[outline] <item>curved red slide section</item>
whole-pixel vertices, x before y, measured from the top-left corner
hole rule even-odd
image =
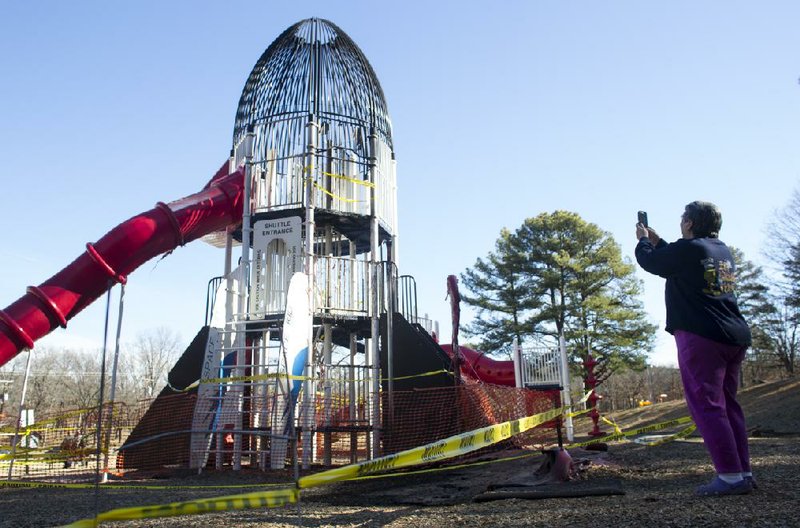
[[[37,287],[28,287],[26,294],[5,309],[0,311],[0,367],[26,348],[32,348],[35,341],[59,326],[66,327],[66,322],[98,298],[114,283],[124,283],[128,274],[150,259],[203,236],[241,221],[243,205],[243,169],[228,174],[227,161],[200,192],[166,204],[160,202],[152,209],[131,218],[115,227],[94,244],[88,243],[85,252],[55,275]]]
[[[509,360],[495,360],[488,357],[483,353],[459,344],[459,352],[462,357],[461,375],[465,377],[497,385],[512,386],[516,386],[513,361]],[[453,354],[452,345],[444,344],[438,345],[453,359]]]

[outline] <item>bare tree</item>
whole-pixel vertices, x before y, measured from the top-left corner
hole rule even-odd
[[[2,393],[2,402],[0,402],[0,426],[6,426],[10,424],[12,420],[11,416],[16,417],[19,403],[19,399],[25,371],[25,362],[27,358],[27,354],[19,354],[0,369],[0,393]]]
[[[789,279],[785,273],[786,265],[797,261],[800,247],[800,185],[793,192],[787,204],[782,208],[776,211],[768,225],[767,234],[767,241],[765,253],[772,265],[773,270],[777,272],[776,275],[783,277],[785,281]],[[792,290],[800,288],[799,284],[787,284]]]
[[[31,350],[31,368],[25,398],[25,409],[33,409],[37,417],[55,409],[59,400],[63,394],[62,372],[60,368],[59,356],[63,351],[42,347]],[[0,388],[8,393],[9,399],[4,405],[4,413],[17,413],[23,387],[28,353],[26,352],[17,356],[3,368],[0,378],[10,382]]]
[[[85,409],[96,407],[98,403],[101,375],[101,360],[98,352],[86,350],[66,350],[57,355],[58,363],[56,367],[59,371],[60,388],[59,392],[62,397],[60,399],[67,408],[72,407]]]
[[[758,331],[760,345],[757,350],[758,357],[766,362],[766,367],[778,367],[790,376],[794,375],[800,347],[800,308],[792,304],[786,296],[778,296],[773,299],[773,311],[762,320],[762,325]]]
[[[160,327],[153,330],[139,334],[133,344],[125,354],[128,358],[125,362],[126,368],[130,369],[129,380],[131,375],[134,382],[130,388],[137,399],[145,399],[154,398],[167,382],[167,375],[179,356],[181,349],[180,337],[173,331],[165,327]]]
[[[95,350],[54,349],[45,347],[32,350],[31,368],[26,397],[26,408],[34,409],[37,417],[64,409],[97,407],[101,378],[101,354]],[[115,400],[132,403],[137,400],[154,398],[165,384],[168,373],[178,358],[181,347],[179,336],[172,330],[162,327],[139,334],[133,343],[122,350],[118,370]],[[2,403],[3,414],[16,414],[23,383],[27,354],[20,354],[0,370],[0,379],[7,381],[0,388],[9,394],[9,400]],[[111,362],[108,361],[106,371],[106,401],[110,398]]]
[[[130,347],[124,347],[121,351],[118,363],[118,369],[115,383],[116,383],[114,400],[120,402],[133,403],[142,397],[142,391],[139,385],[137,361],[131,354]]]
[[[777,363],[789,376],[794,375],[800,342],[800,186],[793,191],[786,206],[777,211],[769,225],[766,254],[775,272],[771,282],[768,302],[764,303],[763,314],[754,335],[754,349],[757,353],[757,358],[772,360],[772,366]]]
[[[55,409],[59,399],[59,394],[62,390],[62,384],[59,376],[58,357],[63,351],[46,348],[37,348],[32,351],[31,364],[31,371],[26,398],[26,407],[34,409],[35,415],[40,416]],[[24,363],[23,361],[21,373],[24,377]]]
[[[643,370],[626,369],[612,373],[602,387],[601,392],[603,396],[601,402],[601,409],[607,411],[617,411],[637,407],[640,401],[646,400],[654,403],[665,401],[679,400],[683,398],[683,388],[678,368],[662,366],[649,366]]]

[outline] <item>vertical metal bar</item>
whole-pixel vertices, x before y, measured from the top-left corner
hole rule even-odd
[[[110,394],[110,405],[104,457],[103,472],[100,480],[104,483],[108,481],[108,472],[111,432],[113,428],[113,421],[116,387],[118,363],[120,348],[120,342],[123,314],[125,284],[120,284],[120,290],[119,305],[115,343],[115,351],[112,366]]]
[[[574,439],[574,431],[573,420],[570,414],[572,411],[571,397],[569,367],[567,355],[566,342],[563,333],[559,337],[559,346],[561,369],[561,375],[563,402],[562,404],[567,406],[566,431],[568,441],[572,442]]]
[[[374,185],[370,188],[371,204],[370,230],[371,298],[371,325],[370,352],[372,367],[372,406],[371,413],[372,441],[370,457],[376,459],[379,455],[381,421],[380,408],[380,385],[381,369],[379,353],[379,288],[378,261],[379,241],[378,218],[376,182],[377,177],[376,162],[377,137],[373,128],[369,136],[369,181]]]
[[[385,278],[388,282],[387,292],[388,296],[387,325],[386,329],[387,337],[387,379],[388,416],[389,422],[388,426],[392,427],[394,423],[394,362],[393,358],[394,352],[393,333],[394,335],[393,321],[396,310],[396,296],[395,267],[393,264],[393,247],[389,245],[386,266],[386,274]]]
[[[323,179],[325,189],[328,191],[323,198],[325,202],[325,207],[330,210],[334,208],[333,196],[335,195],[334,180],[332,174],[334,173],[333,160],[333,149],[330,140],[328,140],[326,151],[325,173],[327,173]]]
[[[253,162],[255,134],[253,125],[249,125],[243,148],[245,158],[244,193],[242,228],[242,260],[241,264],[242,268],[242,283],[239,293],[239,311],[240,315],[244,314],[247,289],[245,286],[249,281],[250,261],[250,254],[252,239],[252,224],[251,220],[252,212],[252,204]]]
[[[240,318],[234,341],[236,345],[236,367],[234,371],[234,376],[239,377],[244,376],[245,372],[247,338],[245,325],[246,321],[248,286],[250,274],[250,254],[252,235],[252,225],[251,221],[252,205],[253,152],[255,137],[254,128],[251,124],[248,128],[243,147],[245,159],[244,194],[242,228],[242,246],[241,269],[237,311]],[[242,417],[244,410],[244,382],[238,381],[234,383],[234,393],[237,400],[234,430],[239,431],[243,429]],[[242,440],[242,432],[236,432],[234,436],[232,468],[236,471],[241,470]]]
[[[355,311],[361,309],[360,303],[357,302],[357,285],[359,276],[359,272],[356,251],[356,246],[354,242],[349,241],[349,270],[348,274],[349,284],[349,303],[351,308]]]
[[[100,476],[102,442],[103,402],[104,398],[107,349],[108,332],[110,315],[111,295],[113,286],[113,282],[109,280],[107,292],[103,339],[102,355],[100,373],[100,382],[96,434],[96,462],[95,479],[94,510],[95,516],[99,514]]]
[[[268,426],[272,427],[272,423],[270,419],[270,410],[269,406],[270,396],[269,370],[270,354],[271,330],[266,330],[263,334],[262,338],[263,342],[262,345],[260,374],[268,375],[260,384],[260,392],[263,399],[261,403],[261,411],[258,424],[261,428]],[[262,470],[266,470],[267,464],[266,452],[267,446],[266,438],[262,435],[258,436],[258,467]]]
[[[312,323],[308,331],[308,351],[305,372],[305,380],[303,385],[302,426],[301,436],[302,444],[302,469],[308,469],[311,463],[312,425],[313,420],[312,411],[312,403],[313,391],[310,376],[313,368],[314,342],[313,318],[315,311],[314,295],[315,283],[315,262],[314,247],[316,234],[315,221],[315,200],[314,177],[316,170],[316,155],[318,124],[314,114],[309,114],[307,128],[307,156],[306,168],[308,175],[305,181],[306,207],[306,238],[305,242],[306,258],[305,266],[308,277],[308,302]]]
[[[331,421],[332,406],[331,397],[331,383],[330,376],[332,372],[332,325],[325,322],[324,327],[323,356],[323,361],[325,374],[325,378],[323,382],[323,402],[324,424],[326,428],[324,435],[324,465],[331,466],[331,434],[329,429],[332,424]]]
[[[372,458],[373,448],[372,450],[373,437],[372,406],[373,402],[370,384],[373,377],[373,372],[372,365],[367,362],[367,356],[368,352],[371,348],[371,338],[365,338],[364,349],[365,363],[360,384],[361,395],[360,400],[364,402],[363,406],[362,419],[368,425],[369,432],[365,438],[367,458]]]
[[[325,376],[323,383],[323,417],[326,430],[323,436],[324,465],[331,466],[332,435],[329,429],[332,424],[331,418],[332,408],[332,391],[330,378],[332,371],[332,327],[331,323],[324,323],[323,361]],[[333,237],[332,228],[329,224],[325,229],[325,264],[326,270],[324,287],[325,306],[329,308],[333,306],[331,296],[331,291],[334,286],[331,269],[333,258]]]
[[[355,358],[357,351],[356,334],[351,332],[349,341],[350,355],[350,364],[348,384],[349,388],[349,418],[352,426],[354,427],[358,418],[357,409],[357,400]],[[350,434],[350,462],[353,463],[357,462],[357,433],[353,430]]]
[[[218,363],[219,367],[217,377],[221,379],[224,371],[222,367],[226,350],[232,349],[235,340],[234,323],[235,316],[234,311],[234,299],[237,294],[234,290],[233,257],[233,229],[229,227],[226,233],[225,262],[226,291],[225,308],[226,313],[225,322],[225,329],[218,352]],[[215,469],[220,470],[223,465],[223,435],[220,428],[221,422],[220,418],[223,404],[223,399],[225,390],[223,381],[219,381],[216,393],[216,407],[214,411],[216,415],[213,421],[213,433],[216,437],[214,441]],[[238,287],[241,288],[241,273]],[[202,468],[198,468],[198,473],[202,471]]]
[[[400,265],[399,233],[397,203],[397,190],[396,167],[396,161],[394,153],[391,153],[391,160],[390,169],[391,191],[390,198],[392,202],[392,220],[391,229],[393,233],[391,238],[392,256],[392,260],[398,268]]]
[[[16,448],[20,441],[19,435],[22,419],[22,414],[25,402],[30,371],[32,350],[28,348],[28,355],[26,361],[26,365],[25,374],[23,380],[23,385],[17,415],[18,417],[12,444],[11,457],[8,471],[7,480],[11,480],[16,451]]]
[[[225,337],[222,342],[224,347],[233,344],[227,340],[231,338],[233,327],[232,323],[234,315],[233,312],[234,290],[233,283],[234,279],[232,271],[233,248],[233,233],[232,228],[227,228],[226,233],[225,258],[224,267],[224,274],[226,283],[225,294]]]

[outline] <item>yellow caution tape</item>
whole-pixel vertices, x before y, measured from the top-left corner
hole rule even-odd
[[[541,456],[541,452],[532,452],[519,455],[500,458],[432,468],[375,475],[370,475],[349,479],[354,481],[409,476],[462,469]],[[106,490],[167,490],[190,489],[204,490],[211,489],[233,489],[283,486],[286,484],[271,483],[257,484],[211,485],[156,486],[152,485],[130,485],[114,483],[101,483],[100,487]],[[80,484],[52,483],[37,481],[10,481],[0,480],[0,486],[19,488],[55,488],[78,489],[95,489],[96,484]]]
[[[358,180],[351,177],[339,174],[331,173],[325,171],[321,171],[321,174],[332,177],[348,181],[355,184],[360,185],[371,188],[375,187],[374,183],[368,181]]]
[[[16,448],[16,454],[34,454],[47,452],[45,450],[33,447],[27,447],[18,445]],[[8,455],[0,455],[0,460],[3,460],[3,457],[5,457]],[[22,437],[24,442],[25,437]]]
[[[56,483],[37,482],[29,481],[16,481],[0,480],[0,486],[10,488],[54,488],[77,489],[82,489],[95,488],[95,484],[78,484]]]
[[[51,430],[42,426],[57,422],[68,418],[85,414],[96,413],[98,407],[93,407],[91,408],[77,409],[60,414],[55,417],[38,421],[37,422],[26,427],[19,427],[20,435],[24,435],[23,430],[26,433],[46,430]],[[0,433],[9,433],[14,434],[16,431],[16,426],[13,425],[0,428]],[[118,402],[110,402],[110,401],[103,404],[104,410],[107,405],[112,404],[121,406],[122,404]]]
[[[374,183],[368,181],[358,180],[344,175],[326,172],[327,171],[320,171],[320,173],[324,175],[349,181],[356,184],[361,185],[368,187],[375,187]],[[303,171],[310,173],[314,170],[314,165],[304,166]]]
[[[665,429],[673,426],[692,422],[691,417],[684,417],[632,430],[615,433],[602,437],[582,442],[570,444],[568,447],[579,447],[597,443],[614,441],[615,440],[625,439],[628,437],[646,433]]]
[[[80,428],[78,426],[66,427],[51,427],[44,422],[38,422],[27,427],[20,429],[19,437],[31,436],[27,433],[42,432],[46,432],[49,434],[60,432],[73,433]],[[14,436],[14,433],[0,433],[3,436]],[[39,427],[42,425],[48,425],[45,427]]]
[[[396,477],[416,475],[437,472],[454,470],[510,461],[542,455],[538,452],[533,452],[509,457],[473,462],[442,467],[429,468],[425,469],[375,475],[369,475],[362,477],[357,477],[353,479],[354,481]]]
[[[267,374],[248,376],[235,376],[220,378],[208,378],[195,381],[183,389],[178,389],[167,382],[167,386],[174,392],[182,393],[187,392],[196,388],[201,384],[219,384],[241,382],[262,381],[279,378],[304,381],[313,379],[312,378],[303,376],[289,375],[282,373]]]
[[[641,445],[650,446],[658,446],[669,442],[675,440],[689,436],[692,433],[696,430],[696,426],[693,422],[691,425],[684,429],[674,434],[658,440],[650,442],[642,442]]]
[[[530,416],[456,435],[421,446],[375,459],[337,468],[300,478],[295,488],[287,488],[279,490],[197,500],[161,505],[118,509],[103,513],[94,518],[77,521],[66,526],[77,528],[94,526],[103,521],[140,519],[264,507],[277,507],[296,502],[299,498],[299,490],[343,480],[384,477],[388,475],[375,475],[385,471],[448,459],[475,451],[504,440],[554,419],[564,414],[566,406]],[[675,425],[691,422],[689,416],[628,431],[615,433],[605,437],[571,445],[575,447],[659,430]],[[648,444],[658,445],[690,434],[696,428],[692,425],[667,438]],[[15,486],[49,486],[45,484],[0,482],[0,485]],[[413,473],[421,473],[432,470],[421,470]],[[515,458],[522,458],[533,455],[523,455]]]
[[[601,416],[601,419],[606,423],[614,428],[615,433],[621,433],[622,431],[620,427],[613,421],[609,419],[604,416]]]
[[[363,200],[350,199],[337,195],[329,191],[315,182],[312,182],[313,186],[315,187],[324,193],[330,196],[335,199],[345,202],[349,203],[353,203],[362,201]]]
[[[196,387],[200,384],[209,384],[226,383],[244,381],[261,381],[279,378],[284,379],[304,381],[317,379],[312,377],[293,375],[288,375],[284,373],[273,373],[250,376],[242,376],[218,378],[209,378],[196,381],[183,389],[178,389],[170,385],[171,389],[176,392],[186,392]],[[406,376],[391,378],[394,380],[401,380],[435,375],[444,373],[451,374],[451,372],[445,369]],[[361,380],[342,379],[335,381],[340,382],[361,381]],[[388,381],[389,378],[381,378],[381,381]]]
[[[167,380],[166,386],[174,392],[178,393],[182,393],[187,392],[198,387],[200,383],[200,380],[196,380],[189,385],[182,389],[176,388]]]
[[[580,411],[576,411],[565,413],[564,417],[570,418],[579,416],[585,414],[589,412],[594,408],[588,407]],[[584,394],[580,400],[575,403],[575,405],[579,405],[585,403],[593,392],[593,390],[589,390]]]
[[[297,485],[301,489],[317,486],[333,482],[365,476],[389,470],[442,460],[462,455],[491,445],[538,426],[560,416],[564,409],[560,408],[542,413],[486,427],[454,436],[394,454],[330,470],[300,478]]]
[[[123,508],[107,511],[93,518],[76,521],[66,526],[75,528],[92,527],[103,521],[142,519],[266,507],[270,508],[298,502],[300,490],[342,480],[373,478],[399,475],[375,475],[391,469],[396,469],[443,460],[466,454],[502,441],[564,415],[568,407],[562,407],[534,415],[497,424],[460,434],[384,457],[336,468],[300,478],[295,488],[286,488],[278,490],[219,497],[151,506]],[[569,445],[574,447],[618,439],[663,429],[675,425],[691,422],[691,418],[685,417],[624,432],[613,421],[603,419],[615,427],[615,433],[601,438]],[[42,487],[87,488],[95,485],[0,481],[0,486],[13,487]],[[696,425],[692,424],[680,432],[646,445],[659,445],[675,439],[687,436],[695,430]],[[132,486],[104,485],[105,489],[124,488],[155,489],[186,488],[204,488],[200,486]],[[455,466],[448,469],[495,462],[495,460]],[[587,410],[568,414],[575,417],[589,411]],[[591,391],[584,395],[579,404],[588,399]],[[447,371],[443,370],[421,374],[432,375]],[[427,469],[411,473],[422,473],[439,469]],[[236,381],[236,378],[223,378],[219,381]],[[534,455],[527,454],[508,459],[522,458]],[[277,375],[263,375],[270,378]]]
[[[631,431],[624,432],[623,435],[627,437],[665,429],[673,426],[692,422],[691,416],[685,416],[680,418],[675,419],[648,426],[641,427]]]
[[[166,517],[259,508],[274,508],[297,502],[300,490],[293,488],[279,490],[235,495],[149,506],[121,508],[108,511],[100,514],[93,518],[79,520],[65,526],[69,528],[92,528],[105,521],[132,520]]]
[[[569,413],[565,416],[570,417],[575,417],[580,416],[589,412],[593,409],[592,408],[588,408],[583,410]]]
[[[236,376],[220,378],[215,378],[203,379],[196,383],[223,383],[243,381],[261,381],[280,378],[282,379],[299,380],[303,381],[312,379],[313,378],[302,376],[292,375],[284,373],[273,373],[269,374],[265,374],[249,376]]]
[[[444,374],[448,374],[452,375],[452,372],[445,369],[440,370],[427,372],[425,373],[403,376],[391,378],[381,378],[381,381],[389,381],[390,379],[393,381],[401,380],[410,379],[418,377],[423,377],[436,375],[444,373]]]
[[[256,483],[224,485],[183,485],[173,486],[151,485],[121,484],[116,482],[99,483],[100,487],[106,490],[172,490],[185,489],[196,490],[219,489],[242,489],[265,488],[285,487],[287,483]],[[85,483],[56,483],[37,481],[18,481],[0,480],[0,487],[27,488],[55,488],[78,489],[95,489],[97,485]]]
[[[23,459],[31,459],[39,461],[62,461],[71,458],[84,458],[96,454],[97,452],[96,448],[83,448],[78,450],[50,452],[38,450],[32,451],[19,450],[14,454],[6,454],[0,455],[0,461],[5,460],[14,459],[18,460]],[[106,449],[101,449],[101,453],[106,454]]]

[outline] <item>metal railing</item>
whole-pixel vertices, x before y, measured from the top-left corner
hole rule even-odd
[[[254,177],[253,181],[254,213],[295,209],[308,206],[304,187],[309,184],[314,186],[313,199],[316,207],[336,212],[367,216],[371,215],[372,186],[375,190],[377,216],[390,231],[394,231],[396,220],[396,181],[394,165],[385,154],[380,157],[375,169],[374,183],[367,180],[367,165],[342,153],[332,157],[324,155],[315,156],[319,168],[309,169],[306,165],[304,154],[282,159],[270,159],[253,164]]]
[[[208,326],[212,320],[213,312],[216,300],[217,292],[221,283],[222,283],[224,279],[223,275],[210,279],[207,286],[207,290],[205,314],[205,319],[204,326]]]
[[[398,296],[397,311],[403,315],[408,320],[412,322],[418,322],[417,301],[417,293],[416,282],[413,276],[407,275],[402,275],[398,277]]]
[[[346,257],[317,257],[315,283],[319,295],[317,309],[325,313],[337,315],[365,315],[369,313],[370,283],[369,261]]]
[[[561,370],[561,364],[560,351],[558,347],[523,347],[521,350],[521,359],[520,371],[522,387],[550,386],[555,385],[561,387],[563,382],[563,378]]]

